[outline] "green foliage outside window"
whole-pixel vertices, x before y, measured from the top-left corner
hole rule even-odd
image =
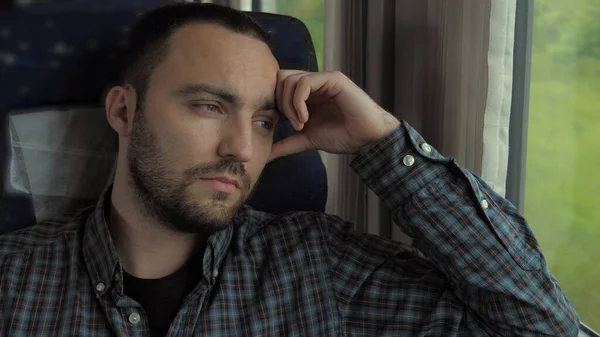
[[[551,271],[555,275],[583,321],[596,330],[600,330],[600,268],[598,264],[600,255],[600,0],[535,0],[532,66],[525,202],[525,215],[535,232]]]

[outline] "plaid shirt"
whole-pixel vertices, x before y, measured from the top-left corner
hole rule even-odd
[[[299,212],[274,216],[243,207],[232,226],[210,237],[203,261],[203,279],[186,298],[170,328],[168,336],[270,336],[274,335],[309,336],[577,336],[579,318],[549,271],[531,229],[511,204],[499,196],[479,178],[426,144],[420,135],[405,122],[401,127],[352,162],[351,166],[394,212],[394,218],[404,232],[414,237],[420,249],[370,235],[354,233],[350,224],[337,217],[321,213]],[[122,269],[106,224],[103,207],[110,200],[106,192],[94,210],[69,222],[44,223],[0,237],[0,336],[149,336],[148,322],[143,309],[123,292]]]

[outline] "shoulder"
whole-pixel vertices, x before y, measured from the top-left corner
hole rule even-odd
[[[245,230],[251,233],[292,233],[296,234],[305,233],[316,231],[327,231],[329,226],[343,226],[347,224],[339,217],[325,213],[308,211],[299,211],[287,212],[276,215],[259,211],[248,207],[243,211],[243,221]]]
[[[331,236],[339,236],[343,233],[347,233],[352,231],[352,225],[336,216],[321,212],[301,211],[288,212],[275,215],[262,212],[249,208],[244,210],[243,214],[243,218],[236,229],[238,244],[247,247],[257,245],[266,245],[272,248],[283,246],[290,248],[306,247],[319,247],[319,249],[325,249],[331,240]]]
[[[83,215],[80,216],[53,220],[43,221],[32,226],[0,235],[0,258],[15,254],[29,254],[37,250],[41,250],[63,245],[67,245],[71,242],[79,239],[79,233],[83,223],[87,217]]]
[[[238,228],[242,230],[247,237],[258,235],[268,239],[284,238],[304,239],[318,236],[342,249],[356,250],[358,246],[375,254],[379,252],[384,256],[388,256],[399,250],[405,250],[408,246],[404,243],[381,237],[373,234],[357,232],[353,223],[333,214],[318,212],[289,212],[276,215],[265,213],[248,208],[244,214],[244,225]]]

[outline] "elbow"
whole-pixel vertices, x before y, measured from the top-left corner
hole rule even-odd
[[[579,324],[574,322],[568,321],[570,322],[565,322],[565,324],[556,330],[556,332],[549,336],[562,337],[575,337],[579,336],[580,328]]]
[[[569,336],[576,337],[579,335],[580,327],[580,323],[578,319],[576,320],[566,320],[563,322],[559,322],[561,323],[561,327],[560,327],[558,332],[557,332],[556,336]]]
[[[562,311],[558,311],[561,313],[560,317],[557,317],[553,320],[554,324],[553,328],[554,332],[553,336],[570,337],[576,337],[579,335],[580,327],[580,320],[578,316],[573,307],[569,305]]]

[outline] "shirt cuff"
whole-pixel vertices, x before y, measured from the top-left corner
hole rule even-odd
[[[349,166],[360,176],[367,186],[377,194],[388,207],[397,208],[404,200],[432,182],[447,175],[449,167],[453,167],[454,157],[445,157],[425,141],[422,136],[405,121],[402,121],[401,125],[395,130],[376,144],[369,150],[355,158]]]

